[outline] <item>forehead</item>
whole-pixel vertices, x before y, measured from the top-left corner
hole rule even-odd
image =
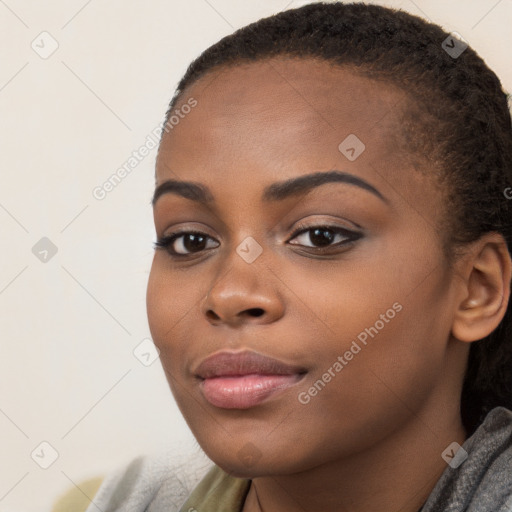
[[[276,152],[289,159],[305,153],[306,147],[311,152],[328,150],[333,156],[337,156],[339,144],[350,134],[356,135],[372,153],[381,153],[392,145],[398,129],[397,113],[402,109],[406,99],[403,93],[390,85],[359,76],[349,69],[310,59],[281,58],[217,69],[206,75],[186,89],[176,107],[178,111],[191,98],[197,99],[198,105],[165,136],[162,146],[164,156],[179,159],[186,153],[188,162],[204,148],[208,148],[211,163],[221,153],[233,151],[250,154],[252,159],[259,153],[258,159],[264,158],[260,149],[265,147],[265,154],[274,157]]]
[[[406,166],[401,140],[400,115],[407,107],[409,99],[405,93],[392,84],[363,77],[353,69],[311,59],[276,58],[221,68],[208,73],[184,91],[175,108],[181,114],[179,122],[163,138],[157,161],[157,185],[170,178],[201,182],[212,188],[240,195],[241,187],[255,190],[266,183],[278,181],[319,170],[340,169],[356,174],[380,187],[382,191],[396,192],[398,186],[404,194],[419,196],[406,198],[430,211],[433,199],[425,188],[424,177]],[[180,110],[192,97],[198,104],[186,115]],[[355,155],[343,152],[355,146],[356,159],[347,158]]]

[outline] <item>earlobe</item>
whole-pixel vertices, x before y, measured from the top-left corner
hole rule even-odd
[[[456,339],[466,342],[473,342],[484,338],[497,328],[505,315],[510,297],[512,262],[506,243],[502,235],[494,232],[479,239],[464,259],[463,288],[463,298],[459,303],[454,318],[452,328],[452,334]]]

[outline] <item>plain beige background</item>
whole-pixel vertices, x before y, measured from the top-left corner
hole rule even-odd
[[[0,146],[1,150],[0,227],[2,235],[0,275],[0,434],[0,511],[37,512],[48,510],[58,494],[84,479],[99,475],[126,463],[138,454],[170,449],[185,453],[195,449],[194,441],[172,399],[158,360],[146,367],[132,352],[145,354],[150,344],[135,348],[149,336],[145,308],[145,289],[152,256],[153,227],[150,203],[155,149],[100,201],[92,193],[131,157],[160,123],[175,86],[190,61],[211,44],[234,29],[266,15],[309,2],[284,0],[152,0],[74,0],[46,1],[0,0]],[[506,89],[511,90],[512,4],[509,0],[413,0],[378,2],[423,16],[461,34],[499,75]]]

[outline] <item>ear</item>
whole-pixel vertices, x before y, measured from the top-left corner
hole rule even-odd
[[[512,261],[505,240],[500,233],[488,233],[472,244],[462,259],[463,263],[458,269],[458,273],[462,278],[461,299],[455,312],[452,328],[452,335],[457,339],[464,342],[472,342],[484,338],[497,328],[505,315],[510,297]]]

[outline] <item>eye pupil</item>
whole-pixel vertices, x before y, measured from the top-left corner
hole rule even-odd
[[[192,252],[204,249],[205,245],[206,237],[191,233],[184,236],[183,244],[186,250]]]
[[[324,245],[328,245],[333,242],[334,235],[332,231],[318,228],[312,230],[312,234],[310,234],[310,238],[313,243],[321,246]]]

